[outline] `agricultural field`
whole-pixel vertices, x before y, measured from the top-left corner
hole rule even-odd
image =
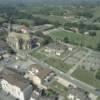
[[[43,19],[48,19],[49,21],[54,22],[59,21],[61,23],[65,23],[66,20],[62,17],[64,16],[56,16],[50,15],[52,16],[48,15],[34,15],[35,17],[39,17]]]
[[[50,36],[55,40],[64,40],[65,36],[66,37],[68,38],[70,43],[72,44],[83,45],[87,47],[94,48],[96,48],[98,43],[100,42],[100,31],[97,31],[97,35],[94,37],[88,35],[84,35],[79,33],[74,33],[70,31],[62,30],[57,30],[59,31],[49,33],[49,37]]]
[[[71,75],[74,77],[79,80],[88,84],[95,87],[96,88],[100,88],[100,80],[96,79],[95,77],[95,73],[92,72],[81,68],[79,68]]]

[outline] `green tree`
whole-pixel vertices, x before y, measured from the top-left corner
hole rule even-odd
[[[68,37],[65,37],[64,40],[65,43],[69,43],[69,41]]]
[[[42,43],[43,46],[48,44],[53,41],[51,37],[49,36],[44,36],[44,39]]]
[[[97,50],[100,51],[100,43],[98,43],[97,46]]]
[[[100,68],[97,72],[95,77],[100,80]]]

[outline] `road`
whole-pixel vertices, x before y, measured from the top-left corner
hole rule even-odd
[[[51,69],[56,72],[57,75],[65,80],[70,82],[74,84],[80,88],[84,89],[84,90],[94,94],[98,96],[100,96],[100,92],[95,91],[95,88],[83,82],[78,80],[63,72],[49,65],[48,64],[38,60],[38,59],[31,57],[33,56],[28,55],[28,58],[33,61],[45,68],[47,68]],[[83,60],[88,56],[91,52],[85,57],[84,58]],[[81,63],[80,61],[79,65]]]

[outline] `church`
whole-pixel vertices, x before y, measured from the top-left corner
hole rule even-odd
[[[7,41],[7,42],[9,45],[10,46],[14,49],[18,51],[19,50],[30,50],[35,47],[37,42],[37,38],[32,37],[30,34],[30,32],[29,34],[27,28],[23,27],[25,28],[22,27],[20,31],[12,31],[14,30],[10,28],[9,30],[10,30],[8,34]]]

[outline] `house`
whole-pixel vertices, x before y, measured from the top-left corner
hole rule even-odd
[[[85,91],[79,88],[75,88],[71,87],[68,92],[68,99],[71,100],[91,100],[88,95]]]
[[[34,90],[30,99],[31,100],[63,100],[63,98],[62,97],[58,97],[60,96],[56,94],[53,94],[49,96],[46,95],[46,93],[44,93],[42,89],[40,92],[39,88],[38,90]]]
[[[30,99],[31,100],[55,100],[55,99],[44,96],[41,96],[37,91],[33,91],[32,95]]]
[[[7,52],[8,47],[7,43],[1,40],[0,41],[0,54],[8,53]]]
[[[14,70],[8,69],[4,69],[0,74],[0,81],[2,89],[7,93],[11,95],[17,99],[20,100],[28,100],[29,99],[32,92],[33,91],[32,86],[29,81],[22,77],[19,73]]]
[[[61,56],[62,53],[64,53],[64,51],[68,49],[65,45],[60,44],[59,42],[54,42],[56,43],[51,43],[46,46],[44,50],[44,52],[48,53],[54,55],[52,54],[59,56]]]
[[[31,81],[32,79],[33,83],[39,87],[43,88],[47,88],[44,84],[48,83],[53,79],[56,74],[51,70],[46,68],[44,68],[41,66],[36,64],[32,64],[32,65],[28,67],[27,72],[27,76]]]

